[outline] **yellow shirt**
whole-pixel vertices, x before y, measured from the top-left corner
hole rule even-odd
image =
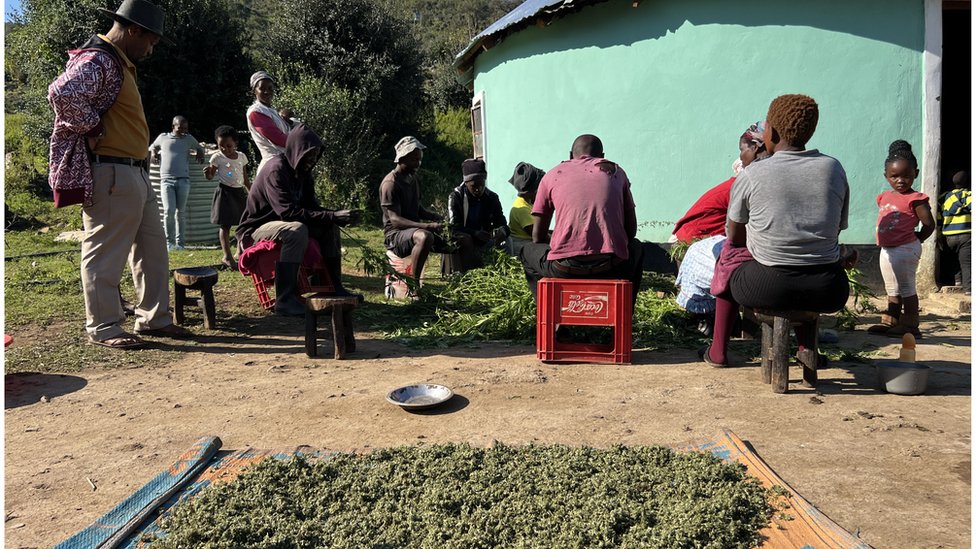
[[[531,227],[534,223],[534,218],[531,213],[532,209],[532,205],[526,201],[523,197],[519,196],[513,203],[509,217],[509,226],[512,238],[527,240],[532,240],[531,232],[525,232],[525,226]]]
[[[93,152],[100,155],[145,159],[150,136],[141,98],[136,82],[136,68],[123,52],[104,35],[98,35],[115,48],[123,64],[123,82],[117,100],[102,118],[105,135],[96,146]]]

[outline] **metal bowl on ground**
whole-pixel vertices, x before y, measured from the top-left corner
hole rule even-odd
[[[886,392],[901,395],[916,395],[923,394],[926,389],[930,367],[922,364],[892,360],[888,361],[878,361],[876,365],[878,373],[879,384]]]
[[[416,384],[396,388],[387,395],[386,400],[391,403],[407,410],[418,410],[430,408],[445,403],[453,397],[453,392],[448,388],[444,386],[435,384]]]

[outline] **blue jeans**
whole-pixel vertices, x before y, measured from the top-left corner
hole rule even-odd
[[[185,212],[191,184],[189,178],[162,178],[161,183],[161,195],[163,212],[165,219],[164,227],[167,243],[171,246],[185,246],[185,231],[188,227],[186,221]]]

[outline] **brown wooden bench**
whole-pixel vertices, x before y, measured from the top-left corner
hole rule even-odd
[[[788,369],[790,358],[790,327],[801,326],[813,329],[815,336],[813,348],[807,348],[798,353],[797,357],[803,371],[802,384],[807,387],[815,388],[817,384],[817,369],[819,358],[819,313],[807,311],[755,309],[756,318],[762,323],[762,351],[761,374],[764,383],[771,384],[775,393],[787,393],[789,377]]]
[[[331,313],[331,338],[334,344],[334,359],[342,360],[347,352],[354,352],[356,347],[353,326],[352,312],[357,306],[359,301],[356,296],[345,297],[339,297],[332,295],[318,293],[306,298],[305,346],[307,356],[312,357],[317,356],[318,316],[327,313]]]
[[[215,301],[212,287],[218,282],[218,275],[215,269],[208,267],[177,268],[173,273],[174,287],[174,311],[176,324],[184,324],[185,319],[184,306],[189,305],[199,306],[203,310],[204,316],[204,327],[209,330],[215,328]],[[186,293],[187,289],[198,290],[201,294],[200,298],[188,299]]]

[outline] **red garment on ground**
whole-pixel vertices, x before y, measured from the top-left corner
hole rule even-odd
[[[719,235],[725,235],[726,220],[730,199],[731,188],[735,178],[734,176],[706,192],[695,202],[684,216],[677,222],[673,233],[679,241],[687,243],[703,238]]]

